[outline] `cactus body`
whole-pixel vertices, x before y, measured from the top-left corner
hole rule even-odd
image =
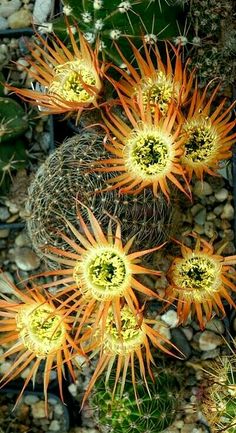
[[[178,35],[178,27],[176,22],[182,13],[182,8],[175,6],[169,6],[168,2],[161,0],[128,0],[124,1],[120,0],[87,0],[80,2],[76,0],[64,0],[64,13],[71,16],[75,21],[84,34],[89,43],[93,44],[99,36],[101,51],[107,56],[119,64],[122,63],[114,46],[114,41],[118,42],[124,55],[128,58],[131,53],[126,37],[132,38],[139,47],[142,45],[142,34],[148,42],[152,43],[157,41],[157,39],[166,39]],[[55,30],[62,30],[64,26],[63,19],[55,23]]]
[[[115,380],[113,377],[106,384],[104,376],[95,386],[94,392],[89,400],[94,412],[95,419],[101,432],[120,433],[157,433],[161,432],[171,424],[175,418],[179,403],[179,384],[172,372],[159,369],[158,373],[155,376],[155,380],[148,379],[148,384],[150,396],[142,379],[138,379],[137,388],[138,408],[131,377],[127,376],[123,396],[119,397],[120,384],[118,384],[114,397],[111,395]]]
[[[0,143],[10,140],[22,134],[27,128],[27,122],[25,113],[22,107],[15,101],[9,98],[0,97]]]
[[[142,249],[152,247],[162,242],[168,237],[173,219],[172,207],[167,204],[163,196],[153,197],[152,192],[146,189],[137,196],[127,195],[122,195],[117,191],[97,192],[107,186],[106,181],[112,174],[88,173],[89,164],[96,159],[107,158],[102,144],[104,135],[92,130],[87,130],[63,143],[46,161],[40,168],[29,190],[29,197],[27,207],[29,218],[27,223],[29,234],[36,250],[40,253],[40,247],[46,244],[57,246],[61,248],[68,248],[67,244],[63,241],[58,233],[59,229],[65,233],[66,228],[65,219],[77,226],[77,215],[78,206],[86,221],[87,213],[76,203],[76,198],[89,206],[106,231],[110,216],[119,219],[122,224],[122,232],[124,242],[135,234],[137,235],[132,247],[137,249],[141,245]]]
[[[205,383],[206,387],[205,397],[203,400],[203,412],[211,428],[212,433],[219,433],[224,431],[228,433],[236,433],[236,367],[235,360],[230,357],[226,357],[211,363],[209,368],[206,371]]]

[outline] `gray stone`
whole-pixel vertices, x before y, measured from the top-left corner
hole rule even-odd
[[[206,213],[207,213],[205,208],[204,208],[194,216],[194,219],[195,223],[196,223],[202,226],[202,224],[203,226],[206,220]]]
[[[0,16],[6,18],[13,14],[13,13],[19,9],[21,5],[21,1],[19,0],[9,0],[11,1],[5,0],[1,0],[0,5]]]
[[[28,405],[32,405],[39,401],[39,397],[34,394],[27,394],[29,395],[25,395],[24,398],[24,402]]]
[[[191,347],[185,335],[182,331],[182,330],[178,328],[173,328],[175,329],[171,329],[171,340],[174,345],[179,349],[181,353],[180,352],[179,356],[184,356],[184,359],[188,359],[191,355]]]
[[[201,358],[202,360],[213,359],[217,358],[220,354],[220,350],[221,349],[217,348],[216,349],[203,352],[201,356]]]
[[[191,207],[191,212],[193,216],[194,216],[199,213],[203,208],[204,210],[204,206],[199,203],[196,204]]]
[[[32,19],[32,14],[31,12],[23,8],[18,11],[13,13],[8,19],[8,24],[11,29],[16,29],[24,27],[28,27],[31,25]]]
[[[10,230],[8,229],[0,229],[0,239],[4,239],[8,237],[10,232]]]
[[[221,205],[216,206],[213,211],[217,217],[218,216],[223,212],[224,207],[221,203]]]
[[[218,202],[222,202],[226,200],[228,197],[229,193],[227,189],[223,188],[221,189],[215,193],[215,198],[216,198]]]
[[[0,29],[1,31],[6,29],[8,28],[8,24],[7,19],[2,16],[0,16]]]
[[[166,313],[161,316],[161,320],[165,322],[170,328],[174,328],[178,325],[179,321],[179,319],[176,311],[171,309],[166,312]]]
[[[209,238],[215,237],[214,236],[216,233],[215,227],[213,223],[214,222],[209,221],[205,223],[204,229],[205,235]]]
[[[59,421],[58,420],[54,420],[50,423],[49,430],[52,431],[57,431],[61,430],[61,426]]]
[[[213,212],[209,212],[207,215],[206,220],[209,221],[214,221],[216,218],[216,216]]]
[[[36,254],[36,253],[29,248],[27,247],[23,247],[21,248],[16,248],[15,251],[15,262],[19,269],[20,269],[24,271],[28,271],[37,269],[40,265],[40,259]]]
[[[225,205],[223,209],[223,213],[221,214],[221,218],[224,219],[229,220],[233,220],[234,218],[234,207],[229,203],[225,204]]]
[[[218,318],[212,318],[206,325],[206,329],[214,332],[221,335],[224,333],[225,329],[223,322]]]
[[[12,294],[13,292],[12,284],[14,284],[14,279],[10,273],[8,272],[3,272],[1,273],[0,274],[0,291],[1,293],[10,294],[8,293]]]
[[[18,247],[30,246],[31,243],[29,238],[26,232],[22,231],[15,239],[15,245]]]
[[[0,206],[0,221],[4,222],[5,221],[10,217],[10,214],[7,208],[3,206]]]
[[[193,188],[193,192],[197,197],[201,197],[211,195],[213,191],[211,186],[208,182],[202,181],[197,181],[194,186]]]
[[[217,348],[219,346],[223,344],[223,339],[218,335],[211,331],[206,330],[204,331],[203,331],[199,337],[199,344],[200,350],[205,351],[213,350]]]
[[[42,24],[46,22],[49,15],[53,7],[52,0],[36,0],[34,5],[33,14],[33,20],[35,24]]]
[[[45,418],[46,416],[45,409],[45,405],[44,401],[40,400],[31,406],[32,414],[33,418],[40,419]]]

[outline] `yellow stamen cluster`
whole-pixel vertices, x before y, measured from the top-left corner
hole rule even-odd
[[[19,335],[25,347],[33,352],[37,357],[45,357],[59,348],[63,342],[65,334],[64,324],[62,324],[60,315],[55,314],[55,310],[49,305],[35,304],[21,306],[17,314],[16,318],[17,330],[19,331]]]
[[[186,135],[186,140],[184,144],[185,150],[185,154],[183,160],[191,163],[196,164],[204,162],[205,163],[214,156],[217,151],[218,143],[218,136],[211,122],[208,118],[200,117],[200,118],[192,120],[186,123],[183,130]]]
[[[165,75],[162,71],[158,71],[153,77],[145,78],[141,84],[142,101],[145,107],[150,106],[151,111],[155,110],[154,106],[158,105],[158,107],[163,114],[167,112],[169,105],[173,99],[177,96],[177,94],[173,80],[169,77]]]
[[[122,296],[126,290],[130,283],[130,279],[129,262],[126,256],[114,246],[110,246],[106,247],[101,247],[95,248],[88,252],[86,259],[82,264],[79,261],[74,270],[74,279],[80,287],[83,280],[84,282],[85,289],[88,295],[97,300],[107,300],[112,299],[116,296]]]
[[[77,60],[68,62],[55,68],[55,74],[54,78],[50,84],[48,91],[49,93],[57,95],[63,99],[73,102],[92,102],[94,99],[94,95],[86,89],[86,85],[91,86],[96,86],[96,76],[92,69],[86,63],[81,60]]]
[[[114,319],[114,315],[112,311],[110,311],[107,318],[105,331],[104,338],[104,347],[107,352],[113,354],[122,355],[124,356],[135,351],[135,350],[143,345],[145,338],[145,333],[142,329],[142,326],[139,325],[137,316],[133,313],[126,304],[121,311],[121,328],[122,329],[118,330]]]
[[[142,179],[151,179],[158,176],[167,173],[172,162],[172,152],[171,148],[172,142],[170,135],[158,128],[154,129],[150,128],[146,128],[143,130],[134,130],[127,141],[125,150],[126,154],[126,164],[128,169],[133,171],[137,176],[137,172]]]
[[[220,276],[221,274],[221,266],[219,262],[206,254],[202,253],[194,254],[196,253],[191,253],[184,258],[178,261],[173,268],[172,280],[176,287],[180,289],[180,293],[183,293],[186,300],[193,300],[201,302],[207,299],[207,295],[211,295],[219,290],[222,284]]]

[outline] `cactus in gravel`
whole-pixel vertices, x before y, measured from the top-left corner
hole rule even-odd
[[[24,110],[15,100],[8,98],[4,97],[0,97],[0,144],[4,142],[9,141],[20,135],[24,133],[27,128],[28,124],[26,115]]]
[[[85,204],[89,206],[101,224],[106,230],[110,215],[122,222],[123,241],[125,241],[135,234],[134,248],[141,246],[147,248],[155,246],[167,239],[173,227],[173,207],[167,204],[162,194],[153,197],[152,192],[146,189],[137,196],[121,195],[116,191],[95,193],[104,187],[111,174],[107,173],[98,174],[86,172],[86,168],[94,160],[98,158],[106,158],[106,152],[102,146],[104,135],[94,130],[86,130],[65,141],[46,161],[39,169],[33,182],[30,187],[28,202],[26,206],[28,217],[27,223],[29,235],[37,252],[41,254],[40,246],[45,245],[45,243],[67,249],[68,245],[63,240],[58,233],[60,229],[63,233],[66,229],[63,217],[76,226],[77,218],[77,208],[76,197]],[[80,209],[86,221],[87,213]]]
[[[95,384],[94,391],[90,398],[90,404],[94,412],[94,417],[100,431],[106,433],[106,432],[113,433],[156,433],[161,432],[170,425],[174,421],[179,405],[180,387],[178,381],[175,376],[174,369],[168,369],[160,367],[154,377],[154,383],[150,378],[147,379],[150,396],[143,381],[140,377],[137,381],[137,395],[139,407],[137,405],[131,377],[127,376],[123,395],[120,397],[119,392],[120,384],[118,384],[115,395],[112,395],[112,390],[114,386],[115,377],[111,377],[107,383],[104,376]]]
[[[157,39],[167,39],[178,35],[178,27],[176,23],[181,16],[183,9],[175,5],[170,6],[167,1],[159,0],[128,0],[124,1],[120,0],[83,0],[81,3],[76,0],[64,0],[63,12],[74,20],[82,31],[89,43],[93,44],[99,36],[101,50],[107,56],[118,64],[122,63],[120,58],[114,47],[114,41],[117,41],[124,55],[128,58],[132,53],[126,39],[127,36],[132,38],[139,46],[143,45],[141,36],[143,35],[146,41],[152,43],[157,41]],[[56,32],[65,30],[64,22],[61,18],[55,22],[53,27]]]
[[[206,368],[204,380],[205,391],[203,399],[202,410],[210,426],[212,433],[218,433],[222,432],[231,433],[236,433],[236,366],[235,359],[232,357],[226,357],[210,362]]]

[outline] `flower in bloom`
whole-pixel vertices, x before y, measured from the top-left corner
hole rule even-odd
[[[8,88],[13,91],[27,101],[45,109],[46,114],[69,113],[77,113],[78,118],[83,109],[98,105],[98,99],[102,89],[102,82],[103,66],[100,66],[97,55],[99,50],[93,51],[83,36],[78,29],[79,39],[79,48],[70,26],[67,24],[72,49],[70,51],[63,42],[54,34],[52,41],[48,42],[38,34],[37,37],[38,43],[33,43],[31,47],[31,55],[33,60],[27,59],[32,68],[25,68],[30,77],[34,78],[39,85],[42,86],[42,91],[23,89],[19,89],[9,85]]]
[[[10,369],[5,373],[1,379],[2,386],[4,386],[10,381],[14,379],[27,369],[29,369],[24,385],[16,403],[17,404],[31,378],[34,384],[36,375],[41,363],[44,362],[44,384],[45,406],[47,412],[47,390],[51,371],[54,366],[57,371],[58,380],[61,397],[63,401],[62,384],[62,379],[64,372],[64,364],[68,364],[67,365],[72,377],[74,378],[72,363],[72,352],[81,353],[70,334],[72,320],[66,313],[65,309],[57,309],[49,295],[43,295],[38,288],[29,289],[25,292],[18,290],[16,286],[12,286],[13,293],[17,297],[19,301],[4,298],[0,300],[0,332],[4,333],[0,341],[1,345],[10,345],[10,348],[0,357],[5,359],[12,356],[16,357]]]
[[[69,237],[61,234],[62,237],[74,251],[67,251],[51,246],[46,247],[48,257],[61,265],[66,265],[66,268],[47,272],[47,275],[56,275],[62,277],[53,283],[44,285],[44,288],[55,286],[63,289],[57,293],[57,298],[66,295],[66,300],[61,302],[64,306],[71,304],[71,311],[76,312],[79,323],[76,338],[82,328],[84,323],[96,309],[97,313],[93,326],[96,330],[100,322],[104,328],[110,306],[114,312],[117,328],[121,328],[121,303],[124,299],[134,313],[138,309],[138,303],[135,291],[150,296],[158,297],[155,293],[136,279],[134,274],[152,274],[159,275],[160,272],[146,268],[138,264],[141,257],[161,247],[129,253],[134,237],[123,246],[121,235],[121,228],[118,222],[114,235],[109,225],[107,236],[104,234],[97,220],[91,211],[87,209],[90,222],[91,230],[85,223],[81,215],[78,215],[79,223],[79,231],[68,220],[67,223],[73,236]]]
[[[157,196],[160,189],[164,193],[168,200],[170,193],[168,183],[170,182],[186,194],[188,194],[180,182],[177,177],[179,176],[183,178],[188,186],[183,169],[180,164],[180,158],[183,154],[182,143],[183,139],[180,138],[180,134],[181,124],[177,124],[178,109],[173,104],[170,106],[166,115],[162,116],[159,110],[156,108],[153,114],[150,110],[146,110],[141,101],[139,107],[140,111],[131,109],[120,94],[122,104],[130,124],[126,124],[121,118],[111,112],[107,112],[107,116],[103,118],[108,132],[108,139],[104,144],[106,149],[114,155],[112,158],[94,162],[94,171],[109,172],[118,172],[119,174],[111,178],[108,182],[114,184],[108,188],[109,190],[119,188],[121,193],[136,194],[143,190],[146,187],[152,187],[154,196]],[[96,168],[96,165],[101,165],[101,167]]]
[[[117,45],[116,47],[123,62],[127,70],[117,68],[122,77],[120,81],[111,80],[115,88],[119,90],[126,99],[127,103],[134,106],[136,102],[141,100],[146,109],[148,106],[152,111],[157,105],[162,114],[166,113],[170,104],[174,101],[179,105],[184,104],[188,98],[189,93],[192,87],[194,76],[194,71],[189,75],[187,71],[188,61],[182,66],[181,55],[178,50],[170,44],[174,57],[174,65],[172,65],[170,50],[167,44],[165,45],[166,49],[166,65],[163,61],[156,44],[148,45],[144,38],[143,43],[143,53],[140,52],[131,41],[129,41],[132,49],[135,62],[138,66],[138,71],[125,57]]]
[[[167,291],[167,300],[172,301],[177,300],[177,312],[179,317],[180,323],[184,323],[187,319],[190,313],[196,313],[201,328],[204,328],[205,322],[210,320],[213,309],[218,315],[220,312],[225,316],[225,309],[221,300],[224,299],[235,308],[235,304],[229,293],[231,290],[236,291],[235,281],[236,275],[235,271],[232,267],[236,262],[236,256],[223,257],[218,252],[214,252],[213,246],[205,240],[197,238],[194,250],[182,244],[181,249],[182,256],[174,259],[172,263],[168,274],[169,284]]]
[[[151,364],[155,365],[150,347],[150,343],[154,348],[162,351],[168,354],[172,354],[166,346],[166,344],[176,348],[170,341],[163,336],[155,329],[156,321],[145,318],[140,310],[138,314],[133,312],[126,303],[122,308],[120,313],[121,321],[121,328],[117,329],[115,317],[113,311],[109,309],[105,324],[104,330],[101,325],[95,330],[89,329],[85,332],[81,340],[84,349],[86,353],[92,350],[92,358],[99,352],[99,357],[97,365],[84,396],[83,402],[87,398],[99,376],[106,370],[106,382],[108,380],[114,364],[116,367],[116,373],[114,387],[114,394],[119,378],[121,385],[119,392],[122,397],[128,369],[131,368],[131,376],[137,402],[138,400],[136,390],[136,376],[135,363],[137,359],[141,377],[145,383],[148,391],[149,391],[146,379],[147,372],[153,380]]]
[[[225,99],[216,108],[212,110],[212,104],[219,88],[217,87],[207,102],[206,97],[207,87],[201,96],[196,87],[193,94],[186,119],[183,124],[182,131],[185,137],[184,146],[185,150],[181,160],[188,176],[191,179],[193,173],[202,180],[204,173],[208,173],[214,175],[218,167],[221,160],[230,158],[232,154],[231,149],[236,137],[236,133],[232,131],[236,124],[236,120],[230,120],[230,112],[232,109],[232,105],[224,110]]]

